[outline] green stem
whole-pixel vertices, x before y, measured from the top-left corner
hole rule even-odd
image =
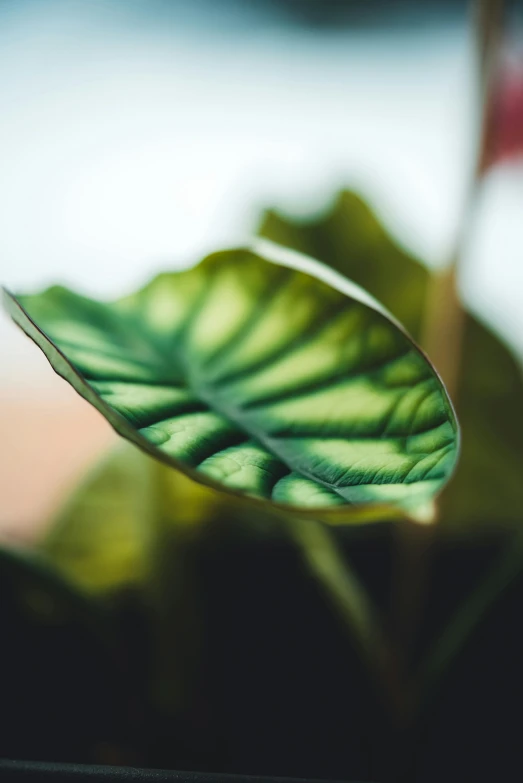
[[[488,610],[493,606],[497,598],[506,590],[521,571],[523,562],[523,533],[517,533],[496,561],[487,574],[460,605],[446,628],[435,644],[431,652],[416,674],[415,680],[423,691],[425,697],[433,693],[452,660],[463,649]]]
[[[395,531],[396,537],[396,568],[393,579],[392,614],[394,637],[403,670],[409,671],[412,645],[415,641],[415,636],[419,618],[422,612],[428,579],[428,566],[435,528],[432,524],[422,525],[405,519],[397,524]]]
[[[476,220],[478,203],[484,176],[489,140],[489,110],[499,54],[503,16],[503,0],[478,0],[473,7],[475,14],[475,35],[478,81],[478,115],[475,157],[454,246],[445,269],[432,276],[428,287],[421,343],[443,379],[452,398],[459,400],[459,389],[465,313],[458,290],[458,276]],[[398,580],[395,611],[397,641],[407,662],[409,645],[414,638],[419,616],[423,609],[424,593],[431,543],[436,531],[427,526],[418,533],[407,526],[402,526],[398,536]]]
[[[173,715],[191,706],[193,689],[197,680],[197,669],[201,647],[201,612],[198,604],[199,584],[193,561],[195,541],[201,530],[189,528],[182,523],[173,524],[171,510],[165,506],[170,496],[166,490],[166,484],[171,478],[169,469],[151,459],[151,466],[153,487],[150,496],[155,504],[152,509],[153,541],[151,549],[151,566],[148,584],[148,595],[152,620],[152,654],[151,689],[154,702],[163,712]]]
[[[496,79],[503,25],[504,0],[479,0],[473,5],[478,82],[477,87],[477,133],[474,158],[455,243],[445,268],[432,276],[428,289],[421,343],[441,375],[452,398],[459,390],[459,377],[464,319],[464,312],[457,287],[459,270],[464,258],[474,226],[481,187],[488,164],[490,137],[489,117],[493,91]]]
[[[292,518],[287,521],[291,535],[301,551],[305,561],[345,622],[347,629],[377,681],[385,691],[389,705],[398,719],[403,720],[408,708],[408,696],[400,675],[397,657],[389,640],[384,633],[381,619],[364,587],[340,550],[333,533],[326,525],[311,519],[300,519]]]

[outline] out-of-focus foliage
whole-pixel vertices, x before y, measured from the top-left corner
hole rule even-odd
[[[142,453],[129,447],[110,454],[84,480],[64,506],[40,548],[42,555],[62,574],[85,591],[95,593],[110,593],[116,590],[136,587],[144,582],[148,573],[152,534],[152,523],[156,509],[152,501],[153,464]]]
[[[280,244],[316,258],[351,279],[371,294],[396,316],[415,338],[419,337],[421,326],[423,296],[429,272],[419,261],[396,243],[366,203],[355,193],[343,190],[337,197],[333,207],[319,217],[299,220],[287,217],[274,210],[268,210],[262,217],[258,234]]]
[[[48,534],[39,545],[39,551],[46,562],[85,592],[105,596],[146,587],[158,568],[158,548],[178,540],[182,531],[188,537],[197,536],[207,528],[224,523],[234,524],[248,515],[248,526],[255,535],[261,531],[270,534],[278,522],[272,516],[247,509],[245,503],[197,483],[164,465],[128,444],[122,444],[103,460],[73,493],[59,513]]]
[[[464,329],[462,363],[456,404],[462,431],[462,450],[456,473],[440,497],[442,526],[454,532],[493,527],[507,523],[520,523],[523,517],[523,382],[520,365],[506,345],[474,315],[467,312]],[[382,301],[395,316],[419,339],[430,273],[424,265],[400,246],[385,229],[368,205],[354,192],[342,191],[331,209],[321,216],[300,220],[292,219],[272,210],[267,211],[261,221],[258,233],[276,242],[312,255],[349,277]]]
[[[17,611],[24,615],[28,620],[37,624],[52,626],[60,626],[72,620],[78,620],[102,636],[106,635],[105,617],[100,607],[85,600],[81,593],[75,591],[67,580],[63,580],[54,569],[49,568],[46,558],[39,553],[30,555],[22,552],[0,549],[0,569],[5,590],[4,596],[10,594],[17,606]]]
[[[45,563],[41,557],[0,550],[0,620],[1,634],[0,657],[0,757],[23,759],[100,763],[118,759],[127,764],[132,758],[119,751],[128,739],[135,696],[125,684],[129,663],[121,647],[117,625],[99,602],[88,600]]]
[[[357,522],[425,508],[451,475],[457,456],[457,425],[443,385],[424,355],[382,307],[358,287],[313,260],[260,241],[251,248],[224,251],[210,256],[191,270],[159,276],[135,295],[104,305],[57,286],[34,296],[6,297],[14,319],[42,349],[55,369],[107,418],[119,433],[156,457],[207,485],[266,502],[261,507],[276,507],[345,522]]]

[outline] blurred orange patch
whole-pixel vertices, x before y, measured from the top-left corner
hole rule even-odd
[[[43,391],[39,385],[40,375],[24,379],[24,383],[3,390],[0,394],[0,426],[1,438],[0,461],[0,543],[30,545],[50,524],[53,514],[84,473],[117,438],[103,417],[81,398],[59,378],[47,370]]]

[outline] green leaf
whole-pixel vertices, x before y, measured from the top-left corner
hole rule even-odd
[[[394,508],[409,513],[427,505],[451,474],[457,457],[457,426],[448,397],[434,369],[400,326],[378,303],[350,281],[310,259],[262,241],[252,247],[215,253],[191,270],[161,275],[136,294],[111,303],[99,303],[57,286],[34,296],[6,296],[11,316],[42,349],[56,371],[101,412],[119,433],[156,457],[201,482],[289,510],[352,521],[381,516]]]
[[[523,515],[523,380],[520,364],[510,350],[491,329],[468,312],[465,318],[461,379],[455,402],[459,414],[462,442],[459,464],[453,477],[439,498],[442,528],[455,533],[521,523]],[[274,241],[310,254],[349,277],[379,299],[411,331],[415,338],[419,338],[427,288],[431,274],[424,265],[400,246],[384,228],[366,203],[356,194],[344,190],[324,214],[301,220],[290,218],[271,210],[264,213],[258,233]]]

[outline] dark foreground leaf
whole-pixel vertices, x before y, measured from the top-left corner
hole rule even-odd
[[[59,759],[88,763],[100,763],[111,756],[128,762],[134,758],[123,749],[131,744],[133,697],[129,689],[129,669],[118,626],[113,617],[97,602],[89,601],[43,563],[42,558],[0,550],[0,619],[2,638],[0,649],[0,721],[3,729],[0,735],[0,758],[47,760]]]

